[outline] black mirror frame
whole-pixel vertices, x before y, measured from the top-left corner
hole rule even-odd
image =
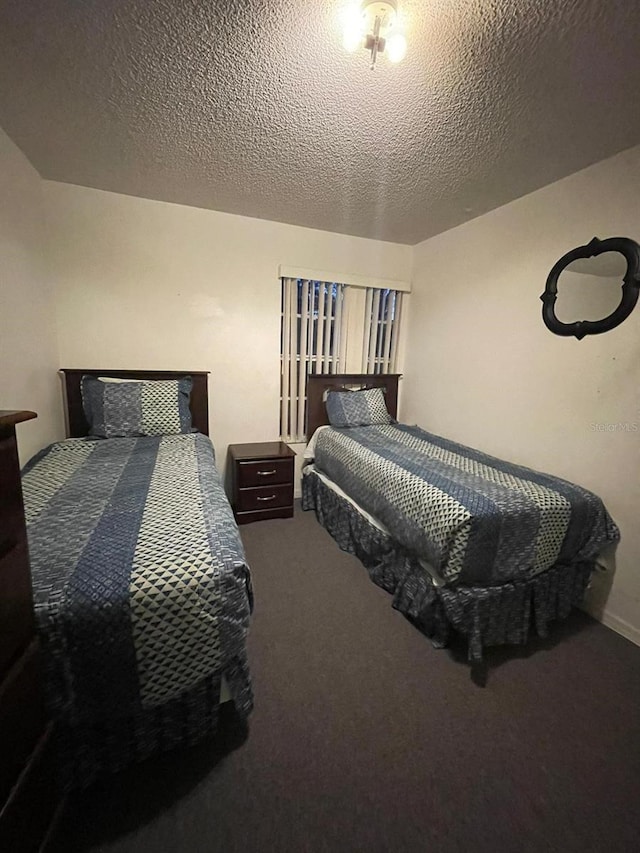
[[[542,315],[545,324],[550,331],[560,336],[575,336],[579,341],[588,335],[606,332],[616,327],[628,317],[637,303],[640,292],[640,245],[630,238],[614,237],[603,240],[594,237],[587,245],[575,248],[558,260],[551,270],[547,279],[544,293],[540,297],[543,303]],[[623,279],[621,301],[615,310],[605,318],[595,321],[579,321],[571,323],[562,323],[555,315],[555,304],[557,297],[557,285],[560,274],[573,260],[587,258],[602,254],[609,251],[619,252],[626,258],[627,269]]]

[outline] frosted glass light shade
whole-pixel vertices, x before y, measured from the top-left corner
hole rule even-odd
[[[363,44],[365,25],[364,18],[360,6],[355,4],[345,10],[343,21],[343,47],[349,52],[354,52]]]
[[[342,27],[342,40],[344,49],[350,53],[362,48],[371,53],[370,68],[374,70],[378,56],[383,55],[392,63],[398,63],[403,59],[407,51],[407,42],[402,18],[398,15],[397,0],[362,0],[358,2],[350,1],[347,6],[343,6],[340,16]]]
[[[393,29],[387,36],[385,48],[385,52],[390,62],[394,63],[398,63],[405,57],[407,49],[407,43],[405,34],[400,29]]]

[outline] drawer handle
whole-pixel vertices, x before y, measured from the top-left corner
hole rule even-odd
[[[276,474],[276,469],[272,469],[274,470],[266,471],[258,471],[256,472],[257,476],[263,476],[261,477],[270,476]]]
[[[274,493],[273,495],[265,497],[261,496],[257,496],[257,501],[264,502],[272,501],[273,500],[277,497]]]

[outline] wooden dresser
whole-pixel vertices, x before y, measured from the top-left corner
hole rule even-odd
[[[229,445],[228,453],[232,469],[232,504],[237,523],[242,524],[265,519],[293,517],[294,469],[295,452],[282,441]]]
[[[39,662],[38,642],[35,631],[20,472],[15,431],[16,424],[37,417],[32,411],[0,411],[0,851],[15,853],[37,853],[45,843],[58,803],[53,767],[52,728],[45,713]]]

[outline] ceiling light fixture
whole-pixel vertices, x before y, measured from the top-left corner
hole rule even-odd
[[[406,37],[398,22],[397,3],[393,0],[363,0],[363,2],[352,4],[345,12],[343,35],[343,45],[347,51],[354,52],[359,48],[363,47],[370,52],[370,69],[375,70],[378,55],[384,53],[393,64],[399,62],[405,57],[407,46]]]

